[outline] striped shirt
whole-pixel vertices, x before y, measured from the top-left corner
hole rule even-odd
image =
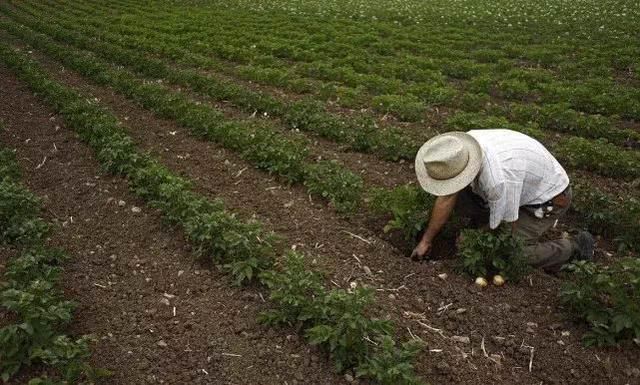
[[[468,134],[474,137],[479,143],[483,152],[483,159],[479,173],[471,184],[473,192],[483,198],[488,205],[490,212],[489,228],[496,229],[502,221],[513,222],[518,219],[519,210],[521,206],[540,204],[549,201],[568,187],[569,179],[565,170],[547,149],[538,141],[521,133],[505,129],[470,130]]]

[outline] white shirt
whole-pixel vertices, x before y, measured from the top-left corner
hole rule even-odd
[[[473,192],[483,198],[488,204],[490,211],[490,228],[494,229],[498,227],[502,221],[511,222],[518,220],[519,208],[522,206],[545,203],[564,191],[569,186],[569,178],[565,170],[547,149],[538,141],[526,135],[515,131],[504,129],[486,129],[484,130],[472,130],[467,133],[476,139],[482,148],[483,156],[482,164],[479,173],[471,184]]]

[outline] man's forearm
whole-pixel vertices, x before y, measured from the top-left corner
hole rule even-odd
[[[432,242],[437,235],[449,219],[454,208],[457,198],[457,194],[453,194],[453,195],[437,197],[433,207],[427,229],[423,235],[422,241]]]

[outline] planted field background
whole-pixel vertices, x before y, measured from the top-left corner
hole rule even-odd
[[[0,154],[0,271],[3,275],[0,328],[0,373],[9,383],[52,384],[72,383],[155,384],[391,384],[448,383],[547,384],[640,383],[639,231],[640,203],[640,4],[632,1],[522,1],[518,0],[404,1],[38,1],[0,2],[0,139],[3,150]],[[568,170],[574,187],[573,211],[552,236],[585,228],[599,236],[596,263],[551,276],[535,270],[519,281],[480,289],[461,271],[453,245],[457,226],[451,226],[435,250],[435,260],[420,263],[405,259],[433,201],[416,186],[412,160],[419,146],[439,132],[505,127],[529,134],[544,143]],[[67,257],[48,257],[50,249],[61,249]],[[30,276],[15,271],[38,271]]]

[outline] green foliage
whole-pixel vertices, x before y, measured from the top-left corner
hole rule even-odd
[[[603,175],[618,177],[636,177],[640,176],[640,155],[637,151],[623,150],[604,139],[590,141],[586,139],[578,137],[572,137],[567,140],[558,144],[557,148],[562,149],[561,158],[571,166],[587,169],[597,172]]]
[[[190,100],[184,95],[169,91],[161,85],[142,82],[125,71],[110,67],[90,55],[77,53],[70,54],[57,44],[49,42],[46,37],[36,39],[37,34],[26,35],[31,41],[74,68],[102,83],[111,85],[126,95],[163,117],[174,119],[192,130],[196,134],[221,143],[226,147],[236,150],[246,159],[254,163],[257,167],[282,176],[292,182],[302,182],[306,174],[312,178],[316,174],[303,171],[308,150],[304,141],[286,139],[269,124],[256,124],[252,122],[226,121],[219,111]],[[98,157],[110,171],[128,173],[135,169],[135,163],[142,161],[132,148],[131,139],[115,131],[109,137],[111,145],[95,142],[94,147],[98,152]],[[322,107],[312,102],[299,102],[292,111],[294,115],[289,114],[286,119],[293,125],[315,125],[315,129],[330,136],[332,132],[343,138],[345,124],[323,112]],[[338,165],[327,169],[338,177],[328,179],[326,186],[324,180],[315,178],[307,182],[322,196],[330,196],[330,200],[340,209],[347,210],[354,206],[353,194],[358,190],[333,190],[345,185],[352,187],[357,181],[348,177],[348,170],[340,170]],[[68,96],[69,103],[61,104],[72,121],[77,118],[79,124],[88,125],[90,120],[94,126],[110,127],[116,124],[115,119],[97,111],[84,100],[72,100],[74,96]],[[180,79],[201,89],[205,88],[218,94],[226,95],[231,92],[228,84],[216,86],[206,85],[203,78],[191,73],[179,73]],[[270,103],[254,96],[251,98],[263,106]],[[96,141],[89,135],[89,141]]]
[[[67,383],[75,383],[95,372],[86,362],[90,353],[88,345],[83,342],[62,342],[69,341],[68,337],[60,332],[71,320],[73,305],[62,298],[62,292],[57,286],[62,269],[58,265],[67,258],[61,252],[44,248],[42,244],[48,229],[47,224],[37,217],[40,211],[40,201],[28,190],[18,184],[19,171],[13,153],[0,149],[0,238],[2,242],[23,247],[22,254],[7,263],[4,275],[6,280],[0,283],[0,306],[15,317],[15,322],[4,325],[0,330],[0,377],[5,383],[23,367],[36,363],[42,363],[54,367]]]
[[[343,213],[354,211],[359,205],[363,186],[363,182],[361,177],[343,168],[336,161],[323,161],[306,167],[306,177],[304,183],[309,192],[323,197],[327,199],[335,206],[336,210]]]
[[[0,182],[6,179],[10,181],[17,181],[20,177],[20,171],[17,165],[15,158],[15,154],[13,151],[6,149],[0,149]],[[2,130],[2,126],[0,124],[0,130]]]
[[[323,317],[316,321],[305,333],[311,344],[325,347],[330,353],[334,359],[339,372],[356,365],[364,360],[372,349],[372,345],[368,340],[391,333],[391,325],[389,321],[368,318],[365,314],[365,309],[371,302],[373,298],[373,290],[359,287],[352,292],[336,289],[326,292],[320,303],[323,311]]]
[[[476,75],[480,72],[479,66],[470,60],[458,60],[454,61],[447,61],[443,62],[442,72],[446,75],[452,78],[459,79],[470,79]]]
[[[270,290],[270,299],[279,306],[275,309],[265,312],[261,316],[261,321],[273,325],[302,323],[303,327],[307,327],[323,316],[321,309],[320,302],[326,291],[322,282],[322,277],[316,272],[308,269],[304,262],[303,255],[291,252],[287,255],[280,270],[268,270],[261,274],[260,279]]]
[[[369,357],[355,369],[358,377],[367,377],[373,379],[382,385],[420,385],[425,383],[417,377],[413,371],[413,367],[412,362],[423,347],[421,342],[415,341],[404,342],[401,347],[397,347],[394,341],[386,335],[379,339],[377,348],[375,353]]]
[[[513,99],[524,100],[530,96],[530,91],[529,86],[525,82],[515,79],[509,79],[498,82],[497,88],[500,93],[504,98],[509,99]]]
[[[41,346],[35,349],[32,354],[32,359],[37,359],[50,366],[58,369],[65,384],[73,384],[84,383],[88,384],[95,383],[98,379],[110,376],[110,371],[102,369],[95,369],[86,363],[90,356],[90,350],[89,343],[92,339],[88,336],[84,336],[74,340],[65,335],[57,335],[49,346]],[[83,379],[87,381],[80,381]]]
[[[572,207],[580,216],[582,222],[591,232],[612,238],[617,242],[620,252],[627,249],[636,250],[640,247],[640,234],[637,230],[640,225],[640,201],[632,196],[622,199],[613,195],[594,190],[590,184],[585,181],[580,181],[573,186],[574,194]]]
[[[39,239],[44,237],[48,231],[48,225],[37,217],[40,210],[40,201],[26,189],[11,181],[9,177],[0,181],[0,243],[21,243],[23,244],[32,242],[34,238]]]
[[[460,107],[466,111],[480,111],[484,109],[490,102],[490,97],[488,94],[480,93],[463,93],[457,101]]]
[[[424,118],[425,106],[422,101],[411,95],[381,95],[373,98],[372,101],[373,108],[380,113],[393,115],[403,121],[418,121]]]
[[[615,261],[610,267],[585,261],[576,262],[568,266],[568,270],[574,273],[571,281],[564,283],[560,293],[560,297],[572,316],[590,325],[591,329],[584,337],[583,342],[588,345],[611,345],[623,340],[640,339],[640,258],[626,258]]]
[[[503,228],[492,232],[471,229],[463,230],[460,236],[461,240],[459,246],[460,269],[474,277],[482,276],[484,277],[490,274],[499,274],[510,280],[517,281],[527,274],[529,270],[526,257],[523,250],[524,246],[523,242],[519,237],[512,235],[510,229]]]
[[[418,187],[410,185],[403,185],[391,190],[381,189],[373,190],[370,200],[370,205],[373,210],[378,213],[393,216],[385,226],[384,231],[386,232],[398,230],[403,234],[405,239],[412,242],[417,236],[426,226],[428,216],[428,212],[432,206],[435,198]]]
[[[416,97],[425,104],[431,106],[448,105],[453,101],[458,91],[454,88],[447,86],[442,86],[431,84],[417,83],[409,86],[408,88],[408,92]]]
[[[261,280],[270,288],[270,299],[278,305],[275,309],[264,312],[261,316],[261,321],[270,324],[285,324],[296,325],[303,330],[310,343],[323,347],[334,359],[339,372],[356,366],[361,375],[390,379],[413,378],[411,362],[417,352],[413,345],[403,345],[401,349],[395,348],[391,336],[391,325],[389,321],[369,318],[366,314],[366,309],[373,299],[373,290],[358,287],[353,290],[329,289],[324,288],[322,276],[306,268],[303,255],[291,253],[286,256],[281,269],[268,271],[261,274]],[[391,373],[380,373],[389,368]]]

